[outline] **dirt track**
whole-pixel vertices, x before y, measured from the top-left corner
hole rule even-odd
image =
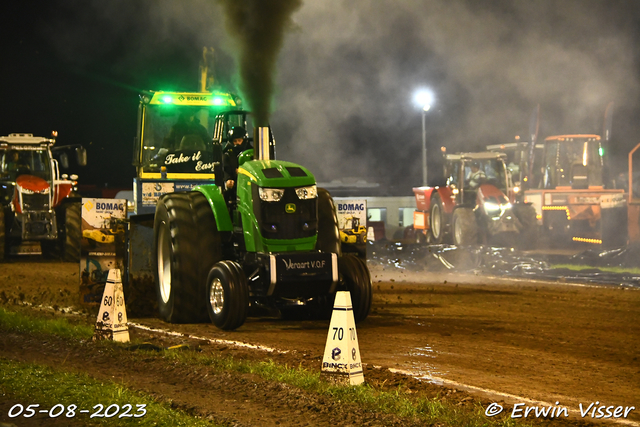
[[[359,344],[365,368],[365,380],[379,366],[408,371],[429,381],[478,393],[489,401],[506,400],[509,411],[514,402],[538,401],[551,406],[556,402],[575,411],[596,401],[609,405],[636,407],[627,418],[640,425],[640,294],[638,290],[609,287],[593,287],[508,280],[472,276],[456,277],[426,273],[406,273],[401,270],[373,268],[374,302],[371,316],[358,327]],[[326,339],[328,322],[306,321],[285,321],[273,318],[251,318],[236,332],[222,332],[210,325],[169,325],[155,318],[129,318],[133,322],[155,328],[170,329],[202,337],[239,341],[287,350],[288,363],[297,364],[296,360],[319,368]],[[62,307],[76,304],[78,272],[76,265],[61,263],[40,263],[34,264],[10,263],[0,265],[0,304],[11,304],[20,299],[36,304],[45,303]]]

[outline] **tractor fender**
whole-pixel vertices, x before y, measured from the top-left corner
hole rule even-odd
[[[435,187],[435,189],[439,195],[442,201],[443,205],[443,209],[445,214],[452,214],[456,204],[455,201],[455,197],[450,187],[446,186],[447,187]]]
[[[221,188],[214,184],[208,184],[206,185],[201,185],[194,187],[193,191],[197,191],[203,194],[208,201],[212,209],[218,230],[221,231],[233,231],[233,227],[231,219]]]
[[[239,167],[243,165],[245,163],[254,159],[254,150],[252,149],[247,149],[239,154],[238,157],[238,165]]]
[[[73,182],[68,182],[62,181],[64,182],[54,183],[55,193],[54,191],[55,196],[53,202],[53,207],[56,207],[65,202],[68,197],[73,197]]]
[[[415,187],[413,190],[416,202],[416,209],[425,212],[429,212],[431,208],[431,202],[434,192],[440,195],[444,206],[444,213],[451,214],[455,205],[455,203],[452,198],[452,190],[448,187]]]

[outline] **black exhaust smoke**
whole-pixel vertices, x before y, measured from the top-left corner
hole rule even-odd
[[[237,61],[239,65],[241,81],[240,90],[254,116],[254,126],[267,126],[269,121],[271,99],[273,91],[275,68],[278,53],[282,45],[285,32],[293,26],[291,16],[302,4],[302,0],[218,0],[225,11],[227,31],[233,36],[238,44],[238,52]]]

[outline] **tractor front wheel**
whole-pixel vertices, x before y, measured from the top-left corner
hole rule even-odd
[[[478,228],[474,212],[469,208],[461,208],[456,209],[453,213],[452,222],[454,244],[458,246],[471,245],[478,243]]]
[[[372,302],[371,277],[365,261],[358,257],[350,254],[344,254],[339,260],[339,270],[347,290],[350,291],[355,322],[357,323],[366,319],[369,313]]]
[[[433,243],[439,244],[443,242],[444,238],[445,221],[445,217],[443,208],[443,204],[441,198],[439,194],[435,194],[431,199],[430,220],[429,218],[431,235],[433,239]]]
[[[241,326],[245,321],[247,316],[249,305],[249,292],[246,276],[239,264],[233,261],[221,261],[214,265],[209,274],[207,281],[207,287],[208,301],[207,308],[210,319],[217,327],[223,330],[234,330]]]

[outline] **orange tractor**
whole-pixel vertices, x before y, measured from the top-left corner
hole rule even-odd
[[[539,170],[540,174],[533,174],[535,188],[527,188],[524,193],[524,199],[535,207],[537,217],[541,222],[543,234],[556,243],[579,242],[612,246],[621,246],[626,244],[627,203],[623,188],[611,188],[605,175],[603,144],[599,135],[586,134],[549,136],[544,141],[543,164]]]

